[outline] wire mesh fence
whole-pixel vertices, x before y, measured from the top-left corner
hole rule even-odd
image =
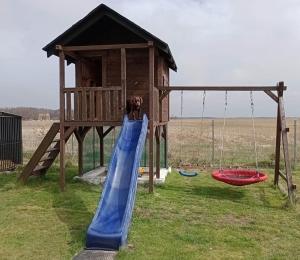
[[[175,165],[184,164],[219,167],[220,163],[222,143],[222,136],[224,136],[224,145],[222,167],[255,167],[255,154],[252,122],[251,118],[231,118],[226,120],[226,125],[223,133],[223,119],[195,119],[171,120],[169,126],[169,152],[168,156],[170,164]],[[276,119],[272,118],[256,118],[255,123],[256,139],[258,162],[258,167],[269,167],[274,165],[275,153],[276,123]],[[288,119],[287,124],[290,129],[289,134],[289,152],[292,165],[296,167],[298,161],[297,157],[298,155],[300,136],[297,127],[299,127],[299,121],[292,119]],[[183,130],[181,132],[181,124]]]
[[[172,119],[169,123],[168,138],[169,142],[168,153],[168,164],[175,167],[181,163],[183,164],[198,165],[204,167],[219,167],[220,161],[220,156],[221,140],[223,123],[223,119],[206,119],[182,119],[182,130],[180,132],[181,120]],[[223,167],[255,167],[255,161],[254,144],[251,118],[229,118],[226,122],[226,126],[224,132],[224,150]],[[259,167],[273,167],[275,156],[276,119],[272,118],[255,118],[256,137]],[[25,164],[38,146],[53,122],[51,121],[39,121],[24,121],[23,126],[23,143],[25,160]],[[84,142],[83,161],[85,172],[99,166],[100,162],[99,138],[95,129],[91,129],[87,134]],[[299,164],[300,140],[300,120],[289,118],[287,122],[289,129],[289,154],[293,168]],[[104,140],[104,162],[107,167],[113,147],[120,131],[120,127],[118,127],[106,136]],[[66,146],[66,158],[76,165],[78,154],[77,155],[78,148],[76,138],[72,134]],[[149,144],[146,142],[141,161],[141,166],[148,166],[148,156]],[[164,139],[161,137],[160,158],[160,165],[164,167]],[[156,150],[154,146],[154,160]]]

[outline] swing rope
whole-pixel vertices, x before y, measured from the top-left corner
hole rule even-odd
[[[252,126],[253,137],[254,145],[255,162],[256,166],[256,170],[258,173],[258,153],[257,148],[256,131],[255,127],[254,112],[254,100],[253,93],[254,92],[250,91],[250,98],[251,110]]]
[[[219,166],[219,170],[222,171],[222,167],[224,151],[224,135],[226,124],[227,111],[228,105],[228,93],[226,90],[225,95],[224,109],[223,122],[222,132],[221,141],[220,158]]]
[[[180,144],[180,168],[182,165],[182,153],[183,139],[184,141],[183,134],[183,90],[181,90],[181,97],[180,101],[181,105],[180,110]],[[194,177],[198,175],[198,173],[196,172],[188,172],[182,169],[181,169],[178,171],[181,176],[188,177]]]

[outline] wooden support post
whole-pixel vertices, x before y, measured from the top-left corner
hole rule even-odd
[[[83,174],[83,143],[86,135],[90,129],[92,127],[80,127],[75,131],[74,131],[76,138],[78,142],[78,174],[81,175]]]
[[[94,170],[96,167],[96,163],[95,156],[96,152],[95,147],[95,127],[92,128],[93,132],[93,166]]]
[[[152,193],[154,188],[154,174],[153,170],[154,166],[153,149],[154,127],[154,123],[153,119],[154,115],[154,48],[153,43],[149,43],[149,192]]]
[[[274,181],[274,185],[278,186],[279,177],[280,163],[280,156],[281,138],[281,128],[280,109],[279,104],[278,102],[277,111],[277,121],[276,134],[276,138],[275,157],[275,166]],[[283,95],[283,91],[278,87],[278,98],[282,97]]]
[[[96,129],[98,133],[100,141],[100,166],[103,167],[104,165],[104,136],[105,138],[104,134],[104,130],[102,125],[101,127],[97,127]]]
[[[79,138],[81,139],[77,139],[78,141],[78,174],[80,177],[83,173],[83,141],[81,137]]]
[[[294,141],[293,146],[294,144],[293,151],[293,169],[297,168],[296,167],[297,161],[297,120],[294,120]]]
[[[122,110],[123,114],[125,114],[126,108],[126,76],[126,52],[125,48],[121,48],[121,77],[122,95],[122,103],[121,101],[122,106]]]
[[[211,164],[213,167],[214,163],[215,149],[215,137],[214,124],[214,120],[212,120],[212,153]]]
[[[167,158],[168,154],[168,125],[166,124],[167,125],[163,125],[163,136],[165,141],[164,146],[164,160],[165,168],[168,168],[168,156]]]
[[[65,110],[64,90],[65,86],[65,56],[62,50],[63,49],[59,49],[59,72],[60,92],[60,175],[59,182],[61,191],[64,191],[65,187],[65,145],[64,130]]]
[[[285,111],[284,108],[283,95],[282,95],[280,96],[279,97],[279,103],[280,116],[281,126],[282,142],[284,159],[285,167],[285,171],[287,182],[288,195],[291,202],[294,203],[295,198],[294,195],[294,186],[292,180],[292,174],[290,162],[288,147],[288,136],[287,138],[288,129],[286,125]],[[284,83],[280,81],[279,86],[280,91],[283,89]]]
[[[81,134],[82,132],[80,128],[79,128],[74,131],[76,139],[77,139],[78,145],[78,174],[80,177],[83,173],[83,145],[82,134]]]
[[[156,178],[159,179],[160,177],[160,126],[156,126],[155,136],[156,138]]]

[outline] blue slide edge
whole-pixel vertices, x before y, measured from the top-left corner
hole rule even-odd
[[[118,250],[120,246],[126,245],[129,227],[133,210],[137,185],[138,169],[147,134],[148,124],[148,119],[146,115],[143,115],[143,120],[129,120],[127,116],[124,117],[123,125],[117,141],[114,148],[110,162],[107,176],[99,204],[93,219],[88,229],[86,239],[86,249]]]

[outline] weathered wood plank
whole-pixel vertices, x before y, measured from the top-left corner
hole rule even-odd
[[[105,121],[67,121],[65,122],[65,126],[73,126],[82,127],[87,126],[91,127],[96,126],[118,126],[122,125],[122,121],[121,120],[115,121],[107,121],[103,120]]]
[[[97,132],[100,140],[100,166],[104,166],[104,139],[103,126],[99,127],[96,127]]]
[[[87,121],[87,91],[83,88],[81,92],[82,96],[82,119],[83,121]]]
[[[78,106],[78,92],[74,92],[74,120],[79,120],[79,114],[78,116],[79,111]]]
[[[66,96],[66,104],[67,108],[66,111],[67,109],[66,114],[66,118],[67,116],[66,120],[70,120],[72,119],[71,117],[72,113],[71,102],[71,93],[67,93]]]
[[[286,122],[285,115],[284,105],[282,96],[279,96],[279,106],[280,112],[281,126],[282,142],[283,148],[283,152],[285,164],[285,170],[287,182],[288,193],[290,201],[293,203],[295,202],[295,197],[293,188],[292,173],[291,169],[289,153],[288,148],[288,142]]]
[[[122,109],[123,113],[125,111],[126,101],[127,96],[126,95],[126,87],[127,89],[126,82],[126,51],[123,47],[121,50],[121,77],[122,95]]]
[[[109,91],[118,90],[122,90],[122,87],[120,86],[113,86],[105,87],[105,88],[101,86],[96,86],[98,87],[75,87],[77,88],[72,87],[64,88],[64,93],[71,92],[71,93],[78,92],[83,90],[90,91]]]
[[[270,97],[277,103],[278,103],[278,98],[273,92],[269,90],[268,90],[263,91]]]
[[[149,50],[149,192],[153,194],[154,186],[154,167],[153,148],[154,128],[154,123],[153,119],[154,113],[153,115],[154,109],[153,105],[154,93],[154,47],[150,45]]]
[[[130,49],[147,48],[149,47],[147,43],[138,43],[134,44],[120,44],[102,45],[93,45],[75,46],[64,46],[63,45],[62,50],[67,51],[88,51],[101,50],[120,49],[124,48],[125,49]]]
[[[104,55],[101,57],[102,67],[102,87],[106,87],[107,85],[107,60],[106,55]]]
[[[160,140],[161,135],[160,130],[161,127],[160,126],[156,126],[156,135],[155,133],[156,141],[156,178],[159,179],[160,177],[160,144],[161,138]]]
[[[64,93],[63,91],[65,87],[65,56],[62,50],[60,50],[59,53],[59,69],[60,89],[60,174],[59,183],[61,191],[64,191],[65,185],[65,160],[64,162],[65,156],[65,144],[64,131],[65,111],[65,106]]]
[[[281,138],[281,127],[280,110],[279,105],[278,103],[277,110],[277,120],[276,133],[276,137],[275,154],[275,163],[274,180],[274,185],[278,185],[279,178],[280,160],[280,156]],[[278,92],[278,96],[282,96],[282,92]]]
[[[90,109],[89,113],[90,111],[89,117],[90,115],[89,119],[92,121],[96,120],[95,119],[95,91],[90,91],[90,97],[89,95],[90,101]]]

